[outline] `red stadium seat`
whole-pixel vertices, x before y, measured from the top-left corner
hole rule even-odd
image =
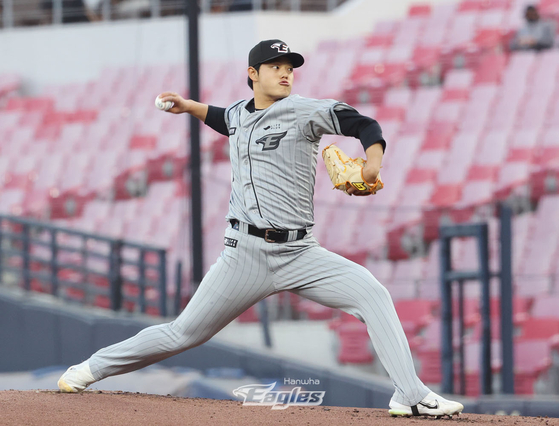
[[[505,68],[506,62],[506,55],[490,55],[483,58],[480,63],[476,71],[475,82],[477,84],[496,83],[500,82],[502,74]]]
[[[478,30],[474,39],[474,43],[479,47],[483,49],[490,49],[494,50],[502,48],[503,44],[506,34],[501,28],[483,28]]]
[[[382,285],[387,285],[391,284],[394,265],[394,262],[386,260],[377,260],[367,259],[365,266]]]
[[[414,299],[417,295],[419,281],[422,277],[424,265],[424,260],[421,258],[415,258],[413,259],[401,260],[395,263],[390,287],[389,287],[393,300],[398,301],[402,299]]]
[[[522,324],[530,317],[530,313],[532,309],[533,300],[531,298],[513,297],[513,322],[518,325]],[[500,298],[492,298],[491,301],[491,313],[492,317],[496,318],[500,317],[501,307],[501,302]]]
[[[509,162],[511,163],[506,163],[501,167],[495,187],[494,196],[497,200],[504,200],[515,194],[522,195],[526,198],[528,197],[530,170],[531,166],[529,162]]]
[[[449,148],[455,133],[456,129],[455,125],[451,123],[433,123],[430,127],[426,135],[422,146],[422,150],[445,150]]]
[[[331,220],[335,223],[347,223],[347,227],[331,227],[323,240],[325,246],[335,248],[335,252],[342,253],[346,256],[350,256],[362,252],[367,252],[366,247],[355,247],[355,237],[362,229],[358,225],[361,218],[361,207],[367,204],[365,200],[360,199],[353,203],[341,203],[333,207],[331,213]]]
[[[457,88],[455,89],[445,89],[442,95],[442,101],[464,101],[468,100],[471,92],[469,89],[465,89]]]
[[[463,184],[443,184],[436,186],[429,201],[429,205],[423,209],[423,214],[424,230],[423,237],[425,241],[432,241],[438,237],[438,233],[439,225],[444,221],[448,221],[451,216],[451,212],[450,208],[455,205],[461,199],[463,188]]]
[[[411,184],[406,186],[402,191],[400,195],[399,203],[407,207],[406,209],[396,209],[395,213],[392,217],[387,236],[388,240],[388,256],[390,260],[404,259],[408,257],[413,247],[414,231],[422,232],[421,229],[410,229],[415,225],[421,224],[422,210],[427,204],[433,190],[433,183],[424,183],[422,184]],[[415,237],[422,237],[415,233]],[[409,231],[413,232],[410,235]]]
[[[328,326],[330,330],[337,330],[340,326],[341,325],[347,323],[358,323],[363,325],[363,323],[358,319],[354,316],[343,311],[338,311],[339,314],[340,315],[328,322]]]
[[[530,320],[529,315],[531,302],[531,298],[521,298],[515,297],[513,300],[513,323],[518,330],[523,330],[525,326]],[[491,336],[492,340],[499,340],[500,336],[501,316],[500,318],[501,306],[501,302],[500,298],[491,298]],[[482,337],[482,330],[481,315],[479,312],[479,304],[475,305],[476,312],[472,312],[469,316],[470,320],[470,324],[473,328],[470,339],[474,341],[480,341]],[[528,325],[530,331],[534,326],[532,325]],[[555,333],[551,333],[553,336]]]
[[[417,4],[412,4],[408,9],[408,17],[423,16],[428,16],[430,15],[432,10],[432,6],[429,4],[423,4],[415,3]]]
[[[500,166],[496,165],[489,165],[473,164],[470,168],[468,172],[467,179],[470,181],[486,181],[493,183],[497,178],[500,170]]]
[[[559,319],[559,296],[541,295],[535,299],[532,307],[531,314],[532,318],[552,318]]]
[[[395,307],[405,332],[408,338],[415,336],[420,330],[432,321],[437,313],[436,310],[438,303],[431,300],[425,300],[416,299],[412,300],[399,300],[395,303]]]
[[[471,221],[480,209],[490,204],[493,198],[493,189],[494,185],[491,180],[475,180],[469,181],[463,186],[460,198],[453,206],[450,215],[453,221],[459,223]]]
[[[519,338],[525,340],[530,340],[549,339],[559,334],[559,318],[529,318],[522,324],[521,331]]]
[[[555,193],[559,192],[559,138],[557,138],[557,128],[549,128],[543,133],[540,148],[535,152],[534,161],[534,167],[531,174],[531,195],[533,200],[537,200],[546,193]]]
[[[14,74],[8,74],[4,73],[0,75],[0,99],[8,96],[15,92],[20,88],[22,80],[21,76]]]
[[[157,144],[157,137],[154,135],[133,135],[130,140],[128,147],[131,149],[152,150],[156,148]]]
[[[5,108],[5,109],[9,111],[18,110],[23,110],[27,112],[34,111],[41,111],[45,112],[53,110],[54,105],[54,100],[50,98],[24,98],[14,97],[9,99]]]
[[[440,185],[435,188],[430,200],[430,204],[431,204],[435,207],[448,207],[453,205],[459,201],[461,197],[462,189],[462,185],[458,184],[449,184],[445,185]]]
[[[393,36],[392,34],[373,34],[367,37],[366,36],[365,45],[368,47],[388,47],[392,44]]]
[[[340,347],[337,359],[340,364],[370,364],[373,360],[373,356],[370,349],[371,342],[368,334],[366,325],[360,322],[350,322],[346,323],[342,323],[336,330],[339,339]]]
[[[238,316],[237,320],[242,323],[249,322],[257,322],[259,321],[259,317],[255,306],[252,306],[244,312]]]
[[[382,81],[383,85],[389,86],[395,86],[401,84],[405,79],[407,67],[406,63],[378,63],[371,65],[358,65],[354,70],[351,77],[351,80],[359,84],[366,84],[375,79]]]
[[[439,122],[444,123],[451,123],[455,124],[461,120],[463,116],[462,112],[464,108],[465,102],[462,100],[450,100],[446,101],[442,100],[439,104],[434,110],[432,119],[435,123]],[[445,95],[443,91],[443,99]]]
[[[410,347],[419,364],[418,371],[418,375],[423,382],[428,383],[440,383],[442,379],[441,368],[441,322],[437,319],[429,323],[422,331],[420,335],[410,340]],[[455,338],[454,347],[457,348],[458,341],[456,338],[458,335],[458,323],[454,321],[454,334]]]
[[[466,92],[467,89],[471,89],[474,79],[475,75],[474,71],[467,69],[454,69],[448,71],[445,76],[443,84],[445,91],[451,91],[449,92],[455,91],[456,95],[461,99],[468,99],[471,92],[472,91]],[[444,95],[443,96],[443,100],[445,100]]]
[[[464,350],[465,366],[465,390],[467,396],[475,397],[480,395],[480,364],[481,344],[477,342],[471,342],[466,345]],[[493,341],[491,351],[491,365],[493,373],[497,373],[501,367],[499,356],[500,348],[500,342],[496,341]],[[455,386],[460,386],[460,377],[458,373],[458,363],[456,363],[455,370]]]
[[[384,105],[387,106],[397,107],[401,107],[407,110],[408,105],[411,101],[412,95],[413,93],[411,89],[403,87],[387,89],[384,99]],[[371,114],[370,116],[375,117],[375,114]]]
[[[307,319],[312,320],[327,320],[332,319],[335,312],[334,308],[330,308],[309,300],[303,300],[299,305],[299,311],[305,315]]]
[[[417,168],[413,168],[408,171],[405,181],[410,184],[432,183],[436,180],[437,172],[438,172],[436,168],[430,169]]]
[[[459,3],[458,10],[460,12],[464,12],[479,11],[483,9],[483,2],[479,0],[463,0]]]
[[[520,394],[534,394],[534,384],[542,373],[546,372],[551,367],[550,345],[548,341],[544,340],[520,340],[515,342],[514,347],[515,373],[515,393]]]
[[[396,120],[401,121],[404,119],[406,111],[404,107],[394,107],[382,106],[377,109],[375,118],[380,122],[391,120]]]
[[[434,47],[416,46],[413,52],[412,60],[414,65],[415,69],[419,70],[428,71],[432,71],[431,68],[436,67],[439,61],[440,51],[440,47]]]
[[[119,200],[128,199],[144,195],[147,189],[147,172],[146,167],[148,154],[140,149],[129,153],[124,161],[117,166],[121,173],[114,177],[113,183],[114,199]]]
[[[515,393],[520,394],[534,394],[534,383],[542,373],[548,370],[551,365],[550,352],[550,345],[547,341],[539,340],[518,340],[514,342],[515,376]],[[466,395],[471,396],[478,396],[480,393],[480,379],[479,375],[480,363],[479,359],[480,355],[481,347],[480,343],[474,342],[470,342],[465,348]],[[500,341],[493,341],[492,346],[492,369],[494,373],[500,372],[501,364],[499,359],[500,347]],[[455,382],[459,383],[459,375],[456,371],[455,376]]]
[[[407,72],[407,82],[410,88],[415,89],[422,86],[428,86],[441,81],[441,75],[439,64],[441,52],[439,47],[423,46],[419,45],[415,47],[411,60],[412,65],[409,66]]]
[[[559,196],[547,196],[542,199],[540,203],[534,220],[535,226],[531,233],[519,267],[520,278],[517,280],[520,287],[524,287],[523,282],[529,283],[532,277],[532,287],[534,283],[533,279],[541,279],[546,281],[553,268],[554,256],[555,251],[559,243],[559,226],[554,219],[559,207]]]

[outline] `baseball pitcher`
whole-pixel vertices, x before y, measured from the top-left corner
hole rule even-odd
[[[425,386],[416,375],[410,349],[389,293],[367,269],[323,248],[313,236],[313,198],[319,143],[323,134],[350,136],[360,139],[367,159],[350,159],[341,150],[332,146],[324,150],[323,157],[335,187],[350,195],[368,196],[383,188],[379,173],[386,144],[379,125],[375,120],[361,115],[351,106],[339,101],[310,99],[291,94],[295,68],[302,66],[305,60],[280,40],[264,40],[249,52],[248,83],[254,93],[253,99],[236,102],[224,109],[184,99],[174,92],[164,92],[159,97],[162,103],[171,102],[170,113],[193,115],[218,132],[229,137],[232,171],[231,192],[223,252],[204,278],[190,302],[179,316],[172,322],[147,328],[127,340],[99,350],[87,360],[68,369],[57,383],[62,392],[78,392],[104,378],[137,370],[204,343],[249,307],[275,293],[289,291],[329,307],[341,309],[364,322],[377,354],[394,383],[395,392],[391,400],[389,413],[394,416],[452,416],[464,410],[462,404],[444,399]]]

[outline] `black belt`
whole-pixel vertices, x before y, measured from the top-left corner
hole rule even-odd
[[[248,227],[248,234],[259,237],[265,239],[266,242],[275,243],[288,242],[289,232],[291,232],[287,230],[267,229],[260,229],[253,226],[247,223]],[[307,233],[306,229],[297,230],[297,234],[294,241],[303,239]],[[239,224],[239,221],[235,219],[231,219],[230,222],[233,227]]]

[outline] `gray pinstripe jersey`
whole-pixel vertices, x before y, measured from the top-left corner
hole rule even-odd
[[[318,149],[320,138],[325,134],[342,135],[339,122],[333,110],[354,109],[347,104],[334,100],[318,100],[292,95],[276,102],[265,110],[256,111],[251,113],[245,108],[249,101],[239,101],[228,107],[225,113],[225,121],[229,130],[230,154],[232,169],[232,188],[227,219],[237,219],[260,228],[297,229],[310,227],[314,224],[313,199]]]

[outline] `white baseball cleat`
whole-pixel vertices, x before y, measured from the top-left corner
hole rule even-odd
[[[430,392],[425,398],[416,405],[412,406],[407,406],[391,400],[389,404],[390,407],[389,414],[394,417],[400,416],[404,417],[417,416],[432,416],[439,418],[445,415],[451,417],[454,415],[459,415],[462,411],[464,407],[461,403],[448,400],[433,392]]]
[[[73,393],[80,392],[96,381],[91,372],[88,361],[86,360],[80,364],[69,367],[67,371],[62,375],[58,381],[58,386],[61,392],[66,393]]]

